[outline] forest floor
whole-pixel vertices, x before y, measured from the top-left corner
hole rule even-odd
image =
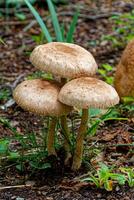
[[[0,200],[9,200],[13,199],[20,200],[81,200],[116,200],[120,199],[125,200],[134,200],[134,189],[127,186],[128,185],[122,186],[115,185],[113,191],[109,192],[103,189],[98,189],[91,185],[78,184],[76,178],[89,171],[83,167],[79,172],[75,173],[70,170],[63,167],[62,158],[61,159],[55,168],[44,171],[43,170],[39,170],[32,172],[28,169],[21,172],[17,170],[13,163],[7,165],[1,168],[0,175]],[[112,14],[109,13],[120,13],[131,12],[134,7],[133,0],[123,4],[122,1],[114,1],[113,5],[110,11],[106,4],[107,1],[102,1],[102,4],[89,4],[90,1],[81,1],[71,0],[69,4],[58,6],[58,13],[64,14],[64,16],[59,14],[59,19],[67,24],[71,19],[73,17],[65,14],[74,12],[76,3],[82,4],[81,14],[85,17],[79,17],[78,23],[74,39],[75,43],[80,45],[91,51],[100,67],[104,64],[109,64],[113,66],[113,72],[109,75],[114,75],[115,70],[126,42],[125,40],[121,47],[114,47],[111,41],[101,40],[102,36],[105,35],[113,34],[113,23],[109,18]],[[6,21],[4,18],[0,18],[0,35],[6,44],[0,44],[0,87],[6,84],[8,84],[11,89],[28,76],[33,76],[33,73],[37,70],[30,64],[29,55],[32,50],[37,44],[37,37],[40,33],[40,30],[36,22],[32,27],[28,26],[33,18],[28,10],[24,8],[24,12],[27,17],[26,21],[20,21],[13,15],[10,16],[10,20]],[[132,167],[134,164],[133,147],[128,145],[133,143],[134,123],[134,113],[125,111],[123,111],[122,117],[128,118],[128,120],[120,121],[113,120],[101,124],[96,135],[92,138],[92,142],[98,147],[99,146],[103,147],[103,151],[98,156],[91,159],[91,165],[95,166],[95,164],[99,159],[109,165],[114,165],[118,168],[122,166],[128,166]],[[33,132],[38,136],[43,128],[43,118],[34,115],[23,110],[15,104],[10,103],[6,104],[7,99],[0,99],[0,106],[6,105],[5,109],[0,109],[0,119],[5,118],[9,120],[11,126],[17,130],[22,135]],[[0,138],[13,137],[14,133],[9,126],[0,120]],[[49,13],[42,8],[38,8],[44,18]],[[86,16],[99,16],[93,19],[90,19]],[[49,19],[47,23],[51,30],[51,25]],[[87,137],[87,143],[90,142],[91,138]],[[15,142],[11,144],[14,149],[16,144]],[[10,94],[8,100],[13,97]]]

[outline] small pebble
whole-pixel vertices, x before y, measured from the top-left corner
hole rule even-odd
[[[118,186],[116,186],[115,190],[118,191],[120,190],[120,187]]]
[[[97,193],[97,198],[101,198],[102,196],[102,194],[100,192],[98,195]]]
[[[46,197],[46,200],[53,200],[53,197]]]
[[[26,200],[24,198],[18,197],[17,196],[16,200]]]

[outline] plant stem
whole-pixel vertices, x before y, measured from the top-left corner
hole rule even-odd
[[[64,148],[66,152],[66,154],[65,165],[69,163],[68,162],[71,157],[70,141],[70,135],[67,123],[67,118],[65,115],[61,117],[61,125],[63,130],[63,134],[65,138],[64,144]]]
[[[56,117],[52,118],[52,119],[50,123],[48,134],[47,139],[47,145],[48,155],[56,155],[56,152],[54,147],[55,137],[55,130],[57,122],[57,118]]]
[[[61,117],[61,124],[63,131],[63,132],[65,139],[64,144],[64,148],[66,152],[66,158],[64,162],[66,166],[68,164],[69,160],[71,157],[70,141],[70,135],[67,123],[67,116],[65,115]],[[61,78],[61,81],[62,85],[65,85],[67,81],[67,79],[65,78]]]
[[[79,169],[81,165],[82,161],[83,149],[83,142],[85,134],[86,134],[88,122],[88,109],[83,109],[82,111],[82,115],[81,122],[78,132],[76,140],[76,146],[73,159],[72,170],[74,170],[74,171]]]

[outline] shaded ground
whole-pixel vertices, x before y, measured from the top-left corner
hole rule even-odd
[[[112,192],[108,192],[96,189],[92,186],[84,186],[79,188],[74,179],[77,176],[86,172],[82,170],[78,173],[74,174],[66,169],[59,167],[61,163],[60,160],[56,171],[49,171],[45,172],[41,171],[32,174],[30,171],[24,171],[23,173],[19,173],[14,166],[2,169],[0,173],[0,200],[6,200],[15,199],[21,200],[23,199],[28,200],[32,199],[61,200],[61,199],[68,200],[85,200],[89,199],[108,200],[117,200],[122,198],[122,200],[134,200],[134,190],[129,188],[126,186],[122,187],[116,186]],[[18,75],[25,74],[20,80],[21,82],[26,76],[36,71],[29,61],[29,54],[36,44],[31,35],[37,35],[41,32],[36,24],[25,32],[28,23],[26,24],[19,21],[13,16],[12,16],[8,27],[4,25],[5,21],[1,19],[0,24],[2,28],[0,30],[0,35],[7,45],[0,44],[0,81],[1,85],[9,83],[10,85],[20,76]],[[118,144],[130,144],[133,142],[134,124],[132,112],[129,117],[129,121],[121,121],[117,122],[111,121],[101,125],[97,133],[99,134],[93,138],[87,138],[87,143],[90,145],[95,142],[93,148],[98,148],[100,145],[102,149],[102,154],[97,157],[89,156],[91,158],[91,163],[94,167],[98,159],[105,162],[110,165],[114,163],[117,167],[124,166],[133,166],[134,160],[132,148],[131,146],[121,146]],[[75,35],[75,42],[90,50],[95,57],[99,66],[104,63],[108,63],[114,66],[118,63],[122,50],[123,49],[115,49],[110,42],[105,43],[100,40],[101,36],[112,32],[112,23],[107,17],[99,18],[95,20],[88,20],[90,19],[80,17]],[[22,110],[15,105],[11,106],[6,111],[0,110],[0,116],[10,120],[11,125],[22,135],[31,132],[36,132],[37,136],[39,135],[43,127],[43,119],[28,113]],[[81,12],[87,16],[89,15],[94,16],[97,11],[97,15],[101,14],[102,12],[109,13],[105,0],[98,4],[90,5],[88,1],[79,1],[84,7]],[[115,1],[112,8],[112,12],[121,12],[130,11],[134,6],[131,2],[126,4],[121,1]],[[1,122],[0,124],[0,138],[7,136],[13,136],[13,132]],[[61,6],[58,8],[59,12],[73,12],[74,8],[72,3],[78,2],[72,0],[69,5]],[[29,21],[34,18],[26,11],[25,11]],[[67,24],[70,20],[70,17],[65,15],[64,20]],[[47,12],[40,8],[40,13],[47,15]],[[11,186],[11,188],[3,189],[2,186]],[[20,188],[12,188],[12,186],[17,186],[20,185]],[[63,16],[59,16],[60,20],[63,21]],[[0,103],[2,105],[6,102],[2,100]],[[124,113],[125,117],[128,117],[128,113]],[[50,21],[48,21],[48,25],[50,28]],[[90,166],[87,166],[89,171]],[[24,184],[28,185],[23,187]],[[115,67],[114,69],[112,73],[114,73]],[[95,13],[93,10],[94,7]]]

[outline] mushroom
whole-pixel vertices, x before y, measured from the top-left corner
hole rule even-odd
[[[55,129],[57,121],[57,117],[64,115],[66,115],[71,111],[71,107],[63,104],[64,103],[59,102],[57,98],[61,87],[60,84],[54,81],[49,81],[40,79],[36,79],[34,80],[28,80],[24,81],[16,87],[16,88],[13,93],[13,96],[17,104],[25,110],[27,110],[33,113],[34,113],[45,116],[52,116],[53,118],[50,125],[49,130],[49,132],[47,138],[47,145],[48,155],[56,155],[55,149],[54,146],[54,141]]]
[[[40,45],[35,48],[31,54],[30,59],[31,63],[38,69],[45,71],[64,78],[75,78],[85,76],[90,76],[95,74],[97,69],[97,65],[94,58],[93,58],[92,54],[83,48],[75,44],[66,43],[58,42],[53,42],[41,45]]]
[[[134,97],[134,40],[133,40],[129,42],[124,51],[122,55],[115,74],[115,81],[114,86],[115,84],[115,89],[116,89],[120,97],[130,96]]]
[[[107,108],[112,106],[118,103],[119,102],[119,98],[117,93],[113,87],[102,81],[95,78],[87,77],[83,77],[72,80],[64,85],[61,89],[58,97],[59,101],[65,104],[70,106],[74,106],[78,108],[82,108],[82,115],[81,124],[79,128],[76,140],[76,148],[74,154],[72,168],[74,170],[76,170],[80,168],[82,160],[83,146],[83,142],[85,134],[86,134],[88,122],[88,108],[92,107],[95,108]]]
[[[41,45],[40,45],[35,48],[31,54],[30,59],[31,62],[36,68],[46,72],[52,73],[55,76],[59,76],[62,78],[61,81],[64,86],[65,82],[66,84],[67,78],[75,78],[85,76],[91,76],[95,74],[97,69],[97,65],[94,58],[91,53],[86,50],[83,48],[75,44],[66,43],[60,42],[53,42]],[[70,150],[69,139],[69,131],[68,129],[66,116],[65,115],[61,117],[61,121],[62,129],[64,130],[65,142],[65,148],[67,153],[67,157],[69,158],[70,157],[69,148]],[[66,159],[66,164],[67,162],[68,159]]]

